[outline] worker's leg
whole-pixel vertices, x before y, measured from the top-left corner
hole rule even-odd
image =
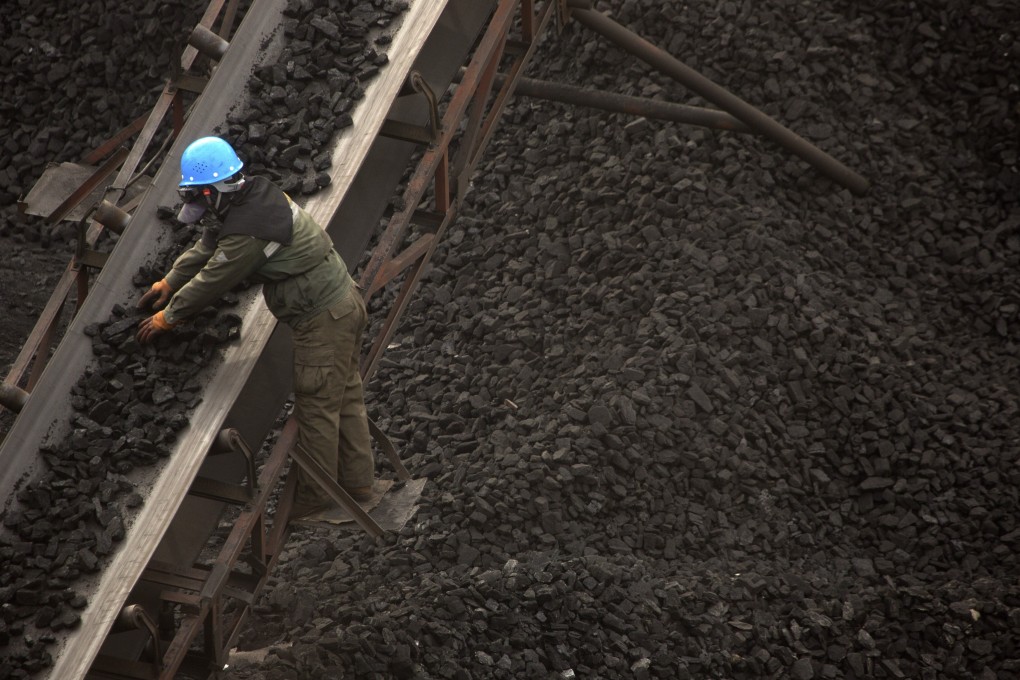
[[[310,456],[328,471],[336,471],[340,407],[343,401],[349,355],[344,351],[338,351],[337,329],[343,325],[338,323],[333,310],[326,310],[312,318],[293,324],[294,368],[293,372],[295,400],[294,415],[298,425],[298,442]],[[303,470],[296,471],[298,481],[297,502],[302,505],[333,504],[327,494],[319,488]]]
[[[350,316],[350,323],[355,329],[355,339],[349,350],[349,366],[339,414],[339,435],[337,479],[341,486],[350,489],[371,486],[374,479],[374,462],[360,370],[361,340],[367,321],[367,312],[360,292],[352,288],[352,295],[355,299],[356,309]]]

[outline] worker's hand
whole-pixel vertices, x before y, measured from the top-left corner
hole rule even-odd
[[[153,284],[148,292],[142,295],[137,304],[138,309],[148,308],[155,311],[164,308],[174,292],[165,279]]]
[[[139,324],[139,328],[136,334],[136,340],[141,344],[146,344],[152,341],[159,335],[172,329],[173,325],[166,321],[164,312],[161,311],[145,319]]]

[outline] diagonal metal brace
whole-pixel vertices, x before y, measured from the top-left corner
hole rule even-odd
[[[386,455],[391,464],[395,469],[398,478],[405,482],[411,480],[411,476],[403,464],[395,447],[387,436],[379,426],[369,417],[368,422],[370,434]]]
[[[347,511],[362,528],[374,537],[382,536],[385,532],[335,480],[318,462],[313,459],[300,443],[296,442],[290,454],[294,460],[332,500]]]

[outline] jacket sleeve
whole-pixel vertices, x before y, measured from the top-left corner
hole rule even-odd
[[[267,260],[264,249],[269,243],[261,239],[238,234],[224,237],[218,241],[214,250],[206,257],[202,268],[174,294],[164,312],[164,318],[168,323],[175,324],[196,314],[258,270]],[[198,251],[203,247],[201,242],[184,254],[178,261],[192,253],[193,259],[187,259],[185,267],[193,266],[203,255]],[[173,287],[174,281],[168,276],[168,282]],[[178,262],[173,271],[178,271]]]
[[[216,248],[216,238],[210,230],[206,229],[199,241],[177,258],[171,270],[165,277],[172,290],[178,291],[200,271],[212,256]]]

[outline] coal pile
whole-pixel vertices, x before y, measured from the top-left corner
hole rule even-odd
[[[763,140],[525,100],[515,101],[474,180],[467,210],[453,228],[370,387],[369,408],[401,445],[409,470],[430,477],[419,513],[400,533],[380,540],[302,528],[296,535],[242,640],[242,649],[269,652],[259,663],[239,661],[223,678],[838,678],[1014,678],[1020,675],[1018,563],[1018,232],[1016,120],[1020,24],[1005,3],[714,3],[598,2],[617,19],[783,122],[873,181],[868,196],[855,197]],[[528,75],[674,101],[692,101],[680,88],[574,24],[539,56]]]
[[[606,0],[597,6],[841,159],[874,182],[869,196],[853,197],[764,141],[521,99],[514,103],[476,176],[466,211],[449,235],[367,395],[371,412],[400,443],[409,469],[430,477],[419,513],[402,532],[382,539],[299,529],[242,640],[244,649],[269,649],[264,661],[221,673],[223,678],[614,678],[1017,678],[1020,595],[1017,583],[1018,263],[1016,125],[1020,24],[1004,2],[879,3],[857,2],[674,3],[667,0]],[[545,47],[528,75],[674,101],[691,101],[684,91],[574,24]],[[228,122],[260,139],[259,120]],[[301,181],[316,169],[310,153]]]

